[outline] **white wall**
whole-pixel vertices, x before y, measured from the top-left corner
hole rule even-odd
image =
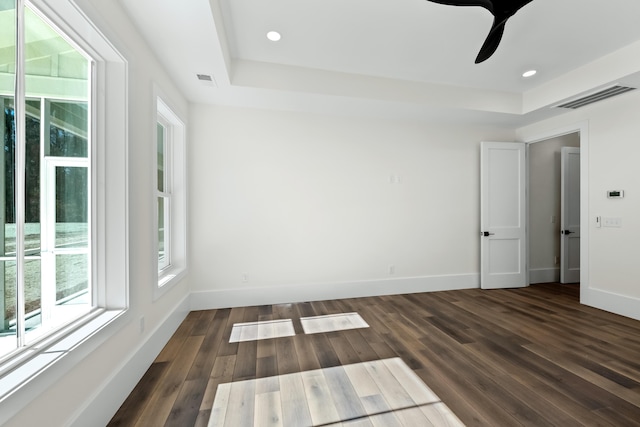
[[[514,140],[512,131],[462,126],[446,126],[234,108],[193,105],[190,114],[191,126],[190,177],[192,200],[190,225],[194,231],[191,242],[193,308],[240,305],[381,293],[393,293],[478,286],[479,254],[479,141],[484,140]]]
[[[176,89],[124,13],[118,1],[86,0],[75,1],[129,61],[129,154],[130,300],[130,309],[125,322],[120,323],[110,338],[82,360],[75,360],[74,352],[61,360],[61,366],[72,360],[75,365],[52,386],[42,391],[34,384],[30,384],[34,400],[5,425],[12,426],[61,425],[99,426],[106,424],[136,383],[188,310],[185,299],[188,295],[188,283],[184,281],[153,303],[152,287],[155,277],[152,218],[154,201],[152,194],[155,162],[152,155],[155,100],[152,95],[153,82],[157,83],[186,121],[188,110],[187,102]],[[139,329],[139,318],[145,317],[145,330],[142,334]]]
[[[531,274],[530,283],[541,283],[559,281],[559,265],[555,263],[555,257],[560,257],[561,177],[561,147],[580,147],[580,133],[572,133],[532,144],[529,148],[529,220],[530,230],[529,234],[530,266]],[[552,217],[556,218],[554,224],[552,221]]]
[[[587,209],[582,211],[583,224],[582,231],[586,226],[589,237],[587,251],[580,254],[583,262],[581,297],[584,303],[628,316],[640,319],[640,288],[638,284],[637,266],[640,259],[638,244],[640,237],[640,178],[638,170],[640,123],[637,116],[640,105],[640,93],[634,92],[594,104],[556,118],[541,122],[518,130],[519,139],[528,140],[536,139],[538,135],[547,134],[582,123],[587,122],[587,145],[582,140],[581,157],[587,156],[587,171],[582,182],[588,184]],[[595,228],[595,216],[622,218],[623,228]],[[607,199],[606,190],[624,189],[626,197],[620,200]]]

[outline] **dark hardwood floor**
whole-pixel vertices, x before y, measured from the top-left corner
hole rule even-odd
[[[640,322],[580,305],[577,285],[544,284],[516,290],[466,290],[201,311],[191,312],[111,421],[110,426],[207,426],[218,384],[280,375],[399,356],[467,426],[640,426]],[[257,341],[228,343],[233,323],[292,318],[296,336]],[[369,324],[370,328],[304,335],[299,319],[303,317],[356,311]]]

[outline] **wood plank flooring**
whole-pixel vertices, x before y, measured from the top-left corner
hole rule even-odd
[[[234,394],[233,383],[261,379],[260,387],[270,388],[270,378],[279,376],[288,382],[286,395],[267,393],[256,401],[257,409],[272,417],[274,402],[279,399],[281,411],[275,414],[293,425],[312,425],[304,401],[304,376],[315,370],[400,358],[466,426],[640,426],[640,322],[580,305],[578,301],[578,287],[574,285],[544,284],[516,290],[467,290],[200,311],[190,313],[111,421],[109,426],[207,426],[211,415],[225,399],[215,399],[218,388]],[[292,319],[295,335],[257,341],[229,342],[234,323]],[[299,318],[357,312],[370,327],[306,335]]]

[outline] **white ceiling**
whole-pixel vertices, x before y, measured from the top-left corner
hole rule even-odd
[[[493,18],[489,12],[479,7],[457,7],[416,0],[192,0],[181,2],[162,0],[121,1],[132,19],[189,100],[194,102],[365,116],[447,121],[463,121],[515,127],[563,112],[548,106],[612,83],[640,84],[640,0],[533,0],[508,21],[501,44],[495,54],[482,64],[474,64],[474,59],[488,32]],[[196,73],[213,75],[215,85],[207,85],[197,80]],[[269,29],[282,33],[282,41],[272,42],[264,37]],[[520,75],[532,67],[539,71],[533,78],[525,79]]]

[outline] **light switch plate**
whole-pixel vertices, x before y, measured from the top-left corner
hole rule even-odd
[[[622,218],[616,217],[607,217],[603,218],[603,227],[617,228],[621,228],[622,226]]]

